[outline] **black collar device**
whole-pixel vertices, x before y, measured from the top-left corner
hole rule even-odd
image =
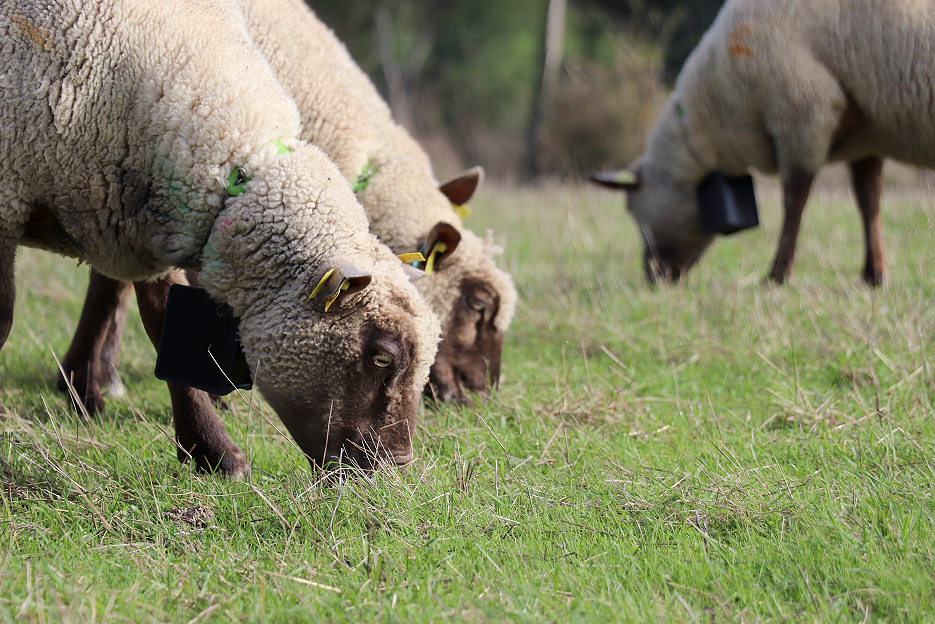
[[[745,229],[758,226],[759,222],[752,175],[729,178],[720,173],[716,172],[706,177],[697,187],[700,220],[704,234],[708,235],[719,234],[730,235]]]
[[[227,395],[235,389],[250,389],[252,385],[251,374],[238,339],[239,320],[228,305],[214,302],[203,289],[173,283],[170,287],[154,374],[159,379],[192,387],[216,395]]]

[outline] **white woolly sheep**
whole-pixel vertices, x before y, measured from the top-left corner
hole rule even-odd
[[[729,0],[687,62],[662,113],[651,132],[644,154],[629,168],[632,175],[628,181],[612,174],[598,175],[598,181],[628,191],[628,206],[644,236],[647,275],[677,278],[695,262],[712,239],[701,231],[695,189],[711,171],[736,176],[752,168],[780,175],[783,192],[784,222],[770,277],[781,283],[790,275],[801,217],[815,175],[826,162],[847,162],[866,234],[866,259],[862,277],[869,285],[881,284],[885,272],[880,228],[879,205],[883,159],[887,157],[920,166],[935,167],[935,62],[935,5],[927,2],[891,2],[884,0],[843,0],[833,3],[804,0]]]
[[[452,205],[466,204],[480,180],[479,167],[438,186],[426,154],[405,130],[394,122],[388,106],[333,32],[318,19],[302,0],[243,0],[242,5],[251,36],[268,59],[280,83],[296,100],[303,122],[302,138],[320,147],[353,184],[370,223],[370,231],[397,254],[422,249],[428,257],[439,242],[447,249],[436,253],[430,275],[414,282],[440,318],[443,338],[429,377],[437,397],[446,400],[466,400],[465,391],[485,395],[488,381],[498,380],[503,336],[513,316],[517,297],[511,278],[492,263],[492,248],[463,227]]]
[[[160,336],[166,283],[179,280],[177,271],[150,283],[173,266],[200,271],[200,283],[216,301],[228,303],[240,319],[240,339],[258,387],[313,464],[343,460],[370,468],[377,458],[406,463],[411,457],[414,422],[438,338],[438,323],[391,251],[367,231],[366,217],[340,173],[319,149],[299,140],[299,113],[250,39],[238,5],[229,1],[63,0],[39,5],[24,1],[0,7],[0,41],[4,70],[0,77],[0,176],[0,347],[8,337],[13,318],[15,250],[18,244],[40,248],[85,261],[110,278],[137,282],[142,317],[153,342]],[[230,441],[204,393],[170,384],[181,460],[191,454],[200,466],[238,475],[249,469],[241,451]]]
[[[487,385],[498,380],[503,336],[514,313],[517,296],[510,277],[492,263],[493,247],[463,227],[451,204],[465,205],[482,179],[482,171],[477,167],[439,186],[433,176],[428,156],[404,129],[393,121],[390,109],[335,35],[299,0],[244,0],[242,4],[250,34],[267,59],[284,88],[296,99],[302,119],[301,138],[320,147],[353,185],[370,221],[370,231],[397,254],[423,249],[427,257],[441,244],[426,268],[431,273],[415,282],[440,318],[443,339],[430,373],[430,391],[443,400],[467,401],[467,393],[487,394]],[[89,297],[72,347],[63,359],[63,368],[76,377],[76,387],[86,390],[85,402],[91,409],[104,403],[92,371],[104,377],[115,369],[111,359],[121,325],[110,321],[106,311],[89,309],[94,304]],[[91,284],[95,290],[111,292],[110,306],[117,309],[118,285]],[[113,333],[105,338],[99,329],[113,327]]]

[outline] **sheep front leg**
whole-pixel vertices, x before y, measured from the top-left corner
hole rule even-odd
[[[104,408],[104,398],[100,387],[115,377],[111,370],[115,364],[115,354],[125,321],[126,308],[133,290],[132,284],[108,278],[92,269],[85,300],[78,325],[68,350],[61,362],[62,367],[57,376],[57,386],[60,391],[67,392],[69,383],[76,390],[77,397],[89,414],[100,413]],[[77,402],[73,395],[72,400]]]
[[[862,278],[870,286],[874,287],[882,285],[884,277],[884,256],[879,208],[882,191],[883,158],[873,156],[849,163],[852,186],[862,218],[865,238],[866,258]]]
[[[16,243],[12,240],[1,240],[0,245],[0,350],[9,336],[12,326],[15,298],[15,272],[14,268],[16,249]]]
[[[784,220],[776,255],[769,273],[769,279],[781,284],[788,278],[793,264],[798,233],[800,228],[802,215],[810,193],[812,183],[814,179],[814,173],[795,167],[782,177],[784,212]]]
[[[178,457],[183,463],[193,458],[200,470],[219,471],[232,478],[243,477],[250,469],[244,453],[229,439],[223,424],[217,415],[207,393],[188,387],[172,383],[167,383],[171,397],[178,450]],[[186,283],[183,272],[174,271],[157,280],[134,283],[140,314],[148,335],[155,346],[159,346],[169,287],[174,283]]]

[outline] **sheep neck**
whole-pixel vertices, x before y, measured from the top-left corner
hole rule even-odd
[[[703,160],[693,147],[690,139],[691,135],[685,121],[685,112],[681,104],[677,102],[675,106],[675,114],[678,121],[679,128],[683,138],[683,142],[687,151],[692,159],[699,168],[700,172],[707,172],[709,169]]]

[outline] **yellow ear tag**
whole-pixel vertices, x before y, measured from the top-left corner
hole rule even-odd
[[[340,295],[342,291],[348,290],[350,284],[350,280],[345,280],[336,294],[332,297],[326,301],[325,312],[327,312],[332,304],[333,304]]]
[[[434,270],[434,265],[435,259],[438,254],[443,253],[447,250],[447,245],[442,242],[438,242],[433,248],[426,262],[426,266],[424,272],[427,274],[431,274]]]
[[[636,184],[639,181],[636,175],[628,170],[624,169],[616,173],[613,179],[613,181],[619,184],[630,185]]]
[[[406,264],[410,264],[418,262],[422,262],[426,260],[426,259],[421,252],[414,252],[412,253],[406,253],[398,255],[399,260]]]
[[[309,296],[309,300],[317,296],[324,284],[334,271],[334,269],[331,269],[323,276],[318,284]]]
[[[466,205],[456,205],[452,203],[452,207],[461,220],[465,220],[471,213],[470,208]]]

